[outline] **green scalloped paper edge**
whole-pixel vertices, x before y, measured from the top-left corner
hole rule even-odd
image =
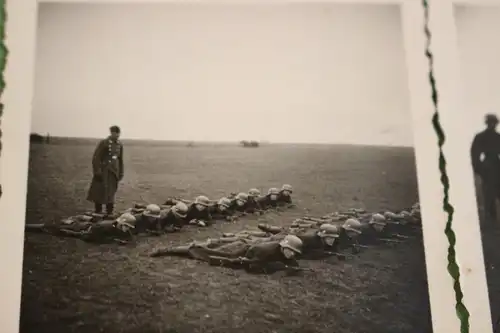
[[[4,73],[6,65],[8,52],[7,48],[5,44],[5,30],[7,14],[6,11],[6,0],[0,0],[0,124],[2,115],[3,117],[4,108],[3,99],[2,99],[4,91],[6,85],[5,82]],[[2,150],[2,144],[1,140],[2,136],[2,131],[0,127],[0,155]],[[0,186],[0,197],[3,195],[1,183]]]
[[[438,139],[440,179],[443,186],[444,195],[443,204],[443,210],[448,216],[445,229],[445,233],[449,242],[448,253],[448,272],[454,281],[453,286],[455,293],[456,304],[455,307],[457,315],[460,321],[460,333],[469,333],[469,319],[470,315],[466,307],[463,302],[463,293],[461,289],[459,267],[456,260],[456,253],[455,249],[456,241],[456,237],[452,227],[454,209],[449,200],[449,192],[450,184],[446,169],[447,163],[442,148],[445,142],[445,133],[440,123],[438,103],[438,92],[436,86],[436,81],[434,76],[433,55],[430,49],[431,35],[429,27],[429,0],[422,0],[422,4],[424,9],[424,32],[426,36],[426,45],[425,54],[428,59],[429,69],[428,75],[432,91],[432,99],[435,110],[432,119],[432,123]]]

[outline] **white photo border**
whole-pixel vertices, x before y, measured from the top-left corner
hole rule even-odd
[[[456,236],[456,255],[460,260],[461,285],[464,296],[463,302],[469,313],[469,333],[493,332],[491,313],[486,278],[475,186],[473,172],[470,160],[470,138],[463,135],[465,129],[469,127],[467,112],[462,99],[465,93],[461,73],[456,20],[455,15],[455,8],[462,5],[487,7],[500,6],[500,0],[438,0],[431,3],[431,12],[433,16],[431,24],[432,34],[435,41],[432,46],[434,56],[436,64],[436,83],[439,94],[439,111],[441,118],[441,123],[446,136],[444,151],[448,164],[447,173],[451,184],[450,189],[450,200],[453,204],[454,210],[453,228]]]
[[[29,143],[34,82],[35,50],[38,0],[6,0],[7,15],[5,44],[9,52],[5,74],[6,88],[2,97],[5,107],[3,118],[3,147],[0,162],[0,176],[3,192],[0,202],[0,212],[6,217],[0,237],[0,259],[8,269],[4,270],[3,281],[0,285],[1,303],[4,309],[0,315],[1,331],[6,333],[18,332],[21,291],[25,216],[26,204]],[[434,332],[458,332],[461,326],[455,310],[456,302],[452,279],[447,269],[448,241],[444,232],[447,216],[442,209],[443,193],[438,166],[439,153],[436,134],[431,123],[435,110],[431,100],[431,90],[428,77],[429,65],[424,52],[426,40],[424,33],[424,19],[422,2],[418,0],[328,0],[318,1],[296,0],[185,0],[181,3],[285,3],[289,2],[312,3],[379,4],[399,4],[401,10],[409,89],[420,202],[422,207],[423,229],[430,300]],[[480,306],[470,307],[475,299],[471,295],[482,295],[470,284],[473,280],[485,289],[484,266],[479,268],[477,256],[482,259],[481,243],[467,244],[468,250],[477,255],[474,260],[462,259],[458,261],[467,271],[465,281],[466,291],[464,301],[474,317],[479,311],[490,310]],[[146,2],[128,0],[66,0],[59,3],[83,2],[100,3],[117,3]],[[491,332],[491,322],[488,327],[479,325],[480,320],[471,320],[471,332],[484,333]],[[441,113],[451,115],[452,96],[443,95],[442,100],[450,99],[449,105],[440,106]],[[465,213],[456,209],[454,228],[459,229]],[[439,92],[446,81],[447,73],[443,70],[437,77]],[[433,14],[435,3],[448,0],[434,0],[430,12],[435,21],[444,13],[438,10]],[[446,67],[444,56],[436,56],[436,65]],[[450,178],[452,183],[456,182],[457,170],[453,169]],[[457,188],[450,195],[452,202],[458,200]],[[149,0],[147,2],[181,2],[178,0]],[[457,237],[457,246],[467,241],[462,237]],[[440,32],[441,40],[446,40],[446,32]],[[432,29],[440,28],[436,22]],[[464,276],[463,267],[460,274]],[[457,254],[463,253],[457,249]]]

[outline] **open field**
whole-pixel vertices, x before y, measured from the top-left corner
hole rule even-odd
[[[412,239],[403,244],[382,246],[365,250],[356,258],[342,262],[334,259],[300,262],[315,271],[287,277],[279,273],[270,276],[254,275],[178,258],[147,258],[147,253],[159,243],[181,244],[195,238],[203,239],[224,231],[229,232],[258,224],[257,218],[248,217],[234,224],[224,223],[205,229],[190,228],[181,233],[159,238],[140,239],[136,248],[111,245],[91,245],[75,239],[60,239],[48,235],[26,234],[20,332],[117,332],[240,333],[294,332],[311,333],[420,333],[431,332],[430,316],[422,239]],[[161,202],[172,195],[190,198],[203,193],[215,199],[229,192],[257,187],[264,191],[271,187],[291,183],[298,208],[279,214],[270,212],[259,219],[276,224],[285,224],[304,213],[319,215],[351,207],[362,207],[368,210],[397,209],[408,207],[418,200],[413,149],[345,146],[302,146],[270,145],[255,149],[232,146],[200,146],[189,148],[183,146],[135,143],[125,146],[125,178],[118,195],[118,209],[125,208],[136,201]],[[94,148],[94,142],[57,143],[49,145],[31,145],[27,222],[48,222],[91,208],[85,197],[91,175],[90,159]]]

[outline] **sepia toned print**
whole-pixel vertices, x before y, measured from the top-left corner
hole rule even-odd
[[[414,332],[431,331],[422,230],[412,134],[400,7],[393,5],[208,5],[143,4],[139,5],[41,4],[39,8],[34,103],[31,134],[20,331],[86,331],[259,332],[303,331],[318,332]]]

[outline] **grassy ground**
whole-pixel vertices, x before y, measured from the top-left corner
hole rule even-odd
[[[222,223],[207,229],[192,228],[181,233],[160,238],[141,239],[135,248],[110,245],[95,246],[73,239],[60,239],[46,235],[26,234],[21,316],[21,332],[138,332],[219,333],[223,332],[260,333],[272,332],[371,333],[431,333],[431,327],[422,239],[412,239],[403,244],[367,249],[355,259],[342,262],[331,259],[320,261],[303,261],[301,265],[314,269],[289,278],[279,273],[270,276],[252,275],[178,258],[149,259],[146,255],[155,245],[184,243],[194,238],[203,239],[223,231],[233,231],[256,225],[259,221],[249,217],[234,224]],[[340,146],[265,146],[257,149],[226,146],[201,146],[192,148],[156,144],[148,146],[139,143],[126,145],[126,176],[118,195],[118,208],[125,208],[135,201],[161,202],[173,195],[190,198],[203,193],[215,199],[229,192],[257,187],[262,190],[287,183],[293,184],[298,208],[279,214],[271,213],[259,219],[276,224],[285,224],[304,213],[319,215],[350,207],[363,207],[369,210],[405,208],[418,200],[413,153],[411,149]],[[90,177],[90,157],[95,144],[76,143],[33,145],[31,149],[27,220],[31,222],[50,222],[89,208],[89,204],[84,200]]]

